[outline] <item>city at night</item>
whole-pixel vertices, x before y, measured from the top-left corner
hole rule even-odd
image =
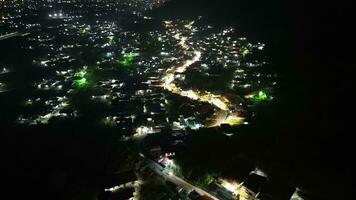
[[[342,2],[290,2],[278,0],[265,1],[215,0],[0,0],[0,116],[2,183],[4,199],[89,200],[333,200],[353,199],[354,172],[352,129],[353,112],[352,63],[352,26],[351,7]]]

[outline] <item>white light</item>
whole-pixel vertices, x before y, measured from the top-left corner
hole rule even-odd
[[[223,180],[221,185],[229,191],[234,193],[238,187],[238,184],[235,182],[229,182],[225,180]]]

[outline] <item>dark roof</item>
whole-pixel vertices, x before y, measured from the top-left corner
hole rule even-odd
[[[260,192],[259,199],[264,200],[290,200],[290,198],[294,192],[295,188],[281,180],[275,181],[277,180],[269,180],[267,184],[262,188]]]
[[[251,174],[244,183],[243,185],[250,190],[256,193],[260,191],[261,189],[265,184],[267,180],[267,178],[256,174]]]
[[[199,200],[200,196],[201,197],[194,189],[193,191],[189,193],[189,199],[194,200]]]

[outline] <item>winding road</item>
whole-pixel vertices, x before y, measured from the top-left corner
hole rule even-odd
[[[174,83],[176,79],[176,74],[180,73],[184,73],[187,69],[195,63],[201,60],[202,52],[195,49],[187,43],[188,38],[179,34],[172,36],[178,41],[185,55],[189,55],[188,49],[193,52],[193,58],[186,60],[181,64],[172,67],[168,69],[163,77],[163,82],[161,86],[166,90],[172,93],[198,101],[208,103],[212,105],[220,110],[220,112],[215,114],[216,117],[213,123],[210,124],[209,127],[219,126],[222,124],[239,125],[231,122],[237,122],[242,123],[244,118],[238,116],[230,102],[226,97],[219,95],[206,91],[188,90],[184,90],[178,86]]]

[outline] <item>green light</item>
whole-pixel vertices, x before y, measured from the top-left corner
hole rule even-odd
[[[73,85],[74,85],[79,88],[84,88],[89,86],[90,84],[88,80],[88,73],[86,68],[83,69],[76,73],[74,75]]]
[[[242,49],[242,56],[244,56],[244,57],[248,55],[249,53],[250,55],[250,50],[245,47],[243,48]]]
[[[252,100],[256,103],[260,103],[260,102],[268,100],[268,95],[263,91],[259,91],[257,94],[252,97]]]
[[[83,78],[87,73],[86,70],[82,70],[74,74],[75,77],[79,77]]]
[[[80,88],[83,88],[89,85],[89,84],[86,78],[80,78],[82,79],[74,80],[74,85],[75,85]]]
[[[262,100],[267,100],[268,98],[267,94],[263,91],[260,91],[258,94],[258,98]]]
[[[135,57],[137,57],[133,54],[132,53],[128,54],[124,55],[124,56],[122,61],[119,61],[119,62],[122,66],[127,67],[131,65],[135,60]]]

